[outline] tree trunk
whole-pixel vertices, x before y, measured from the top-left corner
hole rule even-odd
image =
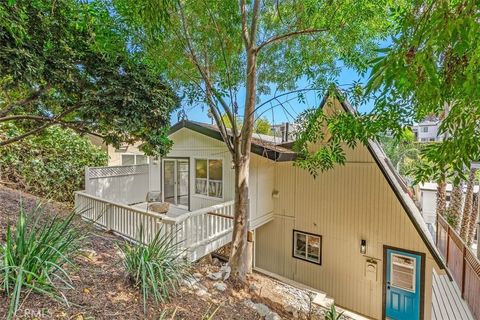
[[[450,204],[448,210],[448,214],[447,219],[454,230],[457,230],[460,222],[462,205],[463,195],[463,181],[461,180],[458,184],[454,185],[452,191]]]
[[[474,186],[476,169],[472,168],[468,177],[466,191],[465,196],[465,200],[462,218],[460,228],[460,237],[465,241],[467,241],[472,209],[473,199],[473,190]]]
[[[229,263],[232,277],[245,282],[246,274],[251,271],[251,267],[250,263],[252,253],[248,245],[248,226],[250,213],[249,210],[249,186],[248,182],[249,178],[249,169],[250,157],[236,156],[235,163],[235,209],[234,226],[230,258]]]
[[[444,177],[437,182],[437,191],[436,208],[436,212],[437,216],[441,216],[443,217],[446,213],[446,183]]]
[[[256,73],[257,69],[256,54],[255,50],[248,48],[247,53],[246,94],[243,127],[242,125],[240,136],[235,139],[235,151],[233,155],[235,166],[235,210],[234,227],[232,241],[232,248],[229,262],[231,269],[231,274],[233,278],[242,282],[246,282],[246,274],[251,272],[251,265],[253,252],[252,246],[248,244],[248,227],[250,214],[249,209],[249,169],[251,150],[251,143],[254,126],[254,114],[256,98]]]
[[[471,209],[470,214],[469,225],[467,235],[467,244],[470,245],[473,241],[474,236],[477,228],[477,219],[479,211],[479,195],[478,193],[473,195],[473,200],[472,211]]]

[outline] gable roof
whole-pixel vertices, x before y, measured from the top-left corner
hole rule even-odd
[[[420,212],[413,200],[408,193],[408,189],[404,180],[394,168],[390,160],[386,155],[377,141],[369,140],[367,147],[369,152],[372,156],[400,203],[404,209],[417,232],[425,244],[433,258],[441,269],[445,269],[449,273],[441,256],[427,227],[425,222],[422,217]],[[345,111],[354,114],[358,112],[350,105],[338,90],[337,90],[335,98],[339,100],[341,105]],[[321,108],[326,102],[326,98],[322,103]]]
[[[283,161],[291,161],[296,159],[296,153],[290,149],[282,146],[280,141],[276,142],[276,137],[253,133],[251,152],[258,155],[262,156],[271,160],[282,162]],[[170,135],[183,128],[187,128],[194,131],[218,140],[223,141],[223,139],[217,126],[199,122],[183,120],[171,127],[169,134]],[[231,135],[230,129],[227,134]]]
[[[404,209],[413,225],[439,267],[448,271],[442,258],[439,253],[423,219],[419,210],[408,193],[407,185],[403,179],[395,169],[379,144],[375,141],[369,140],[367,148],[400,203]],[[291,161],[295,160],[296,156],[295,152],[291,149],[293,143],[289,142],[277,143],[273,140],[267,141],[263,135],[253,134],[251,152],[275,161]],[[194,131],[218,140],[223,141],[222,137],[219,130],[216,126],[198,122],[184,120],[171,127],[169,134],[170,135],[183,128],[187,128]],[[335,94],[334,98],[338,100],[345,112],[356,114],[357,112],[347,101],[343,96],[339,90],[335,90]],[[322,101],[320,108],[324,107],[329,97],[327,96]],[[231,135],[230,130],[227,134]]]

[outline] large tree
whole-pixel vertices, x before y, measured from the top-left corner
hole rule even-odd
[[[415,174],[418,181],[432,180],[437,181],[450,180],[457,172],[456,184],[464,175],[463,167],[470,167],[470,162],[478,160],[480,153],[480,131],[478,126],[480,118],[480,23],[480,5],[479,1],[453,0],[414,0],[393,13],[393,17],[398,27],[389,45],[382,51],[382,55],[374,61],[370,78],[363,97],[374,101],[374,108],[371,113],[347,116],[335,116],[328,119],[331,131],[352,146],[357,141],[365,142],[370,138],[375,138],[385,131],[400,136],[404,128],[429,116],[434,116],[443,120],[438,133],[445,137],[444,141],[430,144],[422,150],[421,155],[423,161],[419,161]],[[314,165],[316,170],[328,169],[329,163],[319,162]],[[336,159],[341,159],[343,148],[335,148]]]
[[[302,90],[297,83],[307,83],[308,88],[323,91],[339,72],[338,64],[341,60],[344,65],[364,72],[367,67],[367,61],[375,56],[376,38],[384,33],[389,23],[388,6],[391,1],[339,1],[317,0],[300,1],[252,0],[210,0],[195,1],[175,0],[145,0],[140,4],[133,0],[114,0],[115,10],[136,30],[138,49],[144,51],[150,61],[165,73],[166,77],[184,93],[187,102],[201,102],[208,106],[208,112],[212,115],[233,158],[235,174],[235,213],[231,255],[229,262],[232,268],[232,275],[242,281],[250,267],[247,240],[249,213],[249,171],[252,134],[255,128],[255,116],[262,107],[272,107],[264,100],[260,102],[260,95],[269,96],[274,104],[282,105],[279,96],[289,91]],[[231,129],[227,132],[227,126],[222,114],[227,115]]]
[[[144,141],[143,148],[148,154],[164,154],[169,145],[167,134],[171,111],[178,107],[178,99],[169,86],[138,57],[128,42],[128,32],[120,22],[112,16],[105,5],[98,1],[62,0],[57,1],[41,0],[0,1],[0,128],[6,128],[5,124],[12,123],[22,128],[23,133],[16,136],[4,135],[0,147],[39,133],[50,126],[57,125],[71,128],[82,133],[91,133],[101,136],[108,143],[116,145],[122,142]]]

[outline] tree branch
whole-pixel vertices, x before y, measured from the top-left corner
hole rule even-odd
[[[0,117],[4,117],[5,116],[16,107],[19,107],[27,105],[34,101],[38,99],[47,91],[49,87],[45,87],[36,91],[31,94],[26,98],[17,102],[9,104],[9,105],[4,108],[0,110]]]
[[[247,24],[246,1],[245,3],[245,0],[241,0],[240,3],[240,7],[242,26],[242,37],[247,48],[250,47],[251,42],[250,41]]]
[[[317,33],[325,32],[329,30],[329,28],[321,28],[319,29],[307,29],[294,31],[290,32],[270,38],[264,42],[259,45],[256,50],[259,51],[266,46],[273,43],[282,41],[284,40],[295,36],[312,34]]]
[[[32,120],[41,121],[45,121],[45,123],[39,127],[38,127],[18,136],[11,138],[6,140],[0,141],[0,147],[19,141],[27,137],[40,132],[52,125],[57,124],[62,124],[61,118],[62,118],[72,112],[80,106],[76,105],[65,110],[58,115],[52,118],[43,117],[29,116],[23,116],[26,117],[30,117],[35,118]],[[42,117],[44,119],[38,119]]]

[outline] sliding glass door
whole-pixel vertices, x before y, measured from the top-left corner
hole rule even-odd
[[[188,209],[189,203],[189,159],[163,159],[163,201]]]

